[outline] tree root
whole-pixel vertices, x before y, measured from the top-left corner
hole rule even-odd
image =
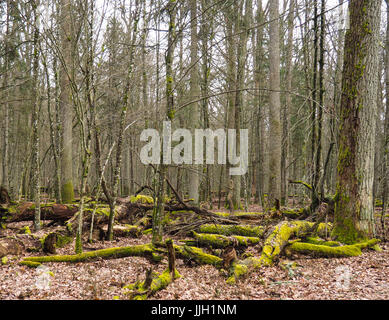
[[[362,249],[374,247],[379,241],[378,239],[371,239],[371,240],[364,242],[351,245],[346,245],[333,247],[326,245],[320,245],[309,243],[295,242],[285,248],[285,252],[288,256],[295,252],[296,253],[306,254],[317,257],[329,257],[327,258],[336,257],[347,257],[358,256],[362,254]]]

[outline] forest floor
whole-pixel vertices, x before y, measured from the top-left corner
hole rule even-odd
[[[296,263],[296,269],[286,269],[283,264],[287,259],[283,256],[276,265],[253,271],[233,285],[227,284],[225,275],[211,265],[189,265],[179,258],[176,262],[176,268],[183,277],[177,279],[165,289],[157,292],[148,299],[166,300],[165,299],[183,300],[200,299],[211,300],[294,299],[359,299],[389,299],[389,242],[379,244],[383,251],[378,252],[372,250],[364,251],[361,256],[346,258],[320,258],[298,257],[292,261]],[[144,279],[146,270],[151,267],[159,273],[167,268],[167,261],[152,265],[146,258],[134,257],[78,263],[44,263],[50,271],[50,282],[47,288],[41,289],[37,288],[38,269],[17,265],[21,258],[42,254],[23,252],[23,256],[7,256],[8,262],[4,265],[0,265],[0,300],[30,299],[59,300],[97,300],[128,299],[123,286]],[[111,242],[99,241],[92,244],[84,243],[84,251],[139,244],[150,243],[151,235],[143,235],[139,238],[119,238]],[[70,243],[66,247],[57,249],[57,254],[74,254],[74,243]],[[59,227],[48,227],[34,234],[40,236]],[[15,229],[32,223],[19,222],[14,224]],[[345,274],[350,276],[343,283],[341,278]],[[254,254],[260,248],[250,247]]]

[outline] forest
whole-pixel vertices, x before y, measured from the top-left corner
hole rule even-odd
[[[389,300],[389,72],[389,0],[1,0],[0,11],[0,300]]]

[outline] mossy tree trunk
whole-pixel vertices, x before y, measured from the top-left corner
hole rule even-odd
[[[175,113],[174,104],[173,85],[174,81],[173,76],[173,63],[174,51],[176,43],[176,38],[175,29],[177,8],[176,1],[173,0],[169,2],[167,9],[169,16],[168,45],[165,58],[166,70],[166,111],[167,109],[166,118],[167,122],[165,122],[167,131],[171,130],[171,122],[174,118]],[[164,210],[165,188],[166,184],[165,181],[168,171],[168,166],[165,164],[163,152],[170,145],[163,136],[162,147],[161,162],[159,169],[157,196],[153,212],[152,233],[152,241],[154,244],[160,242],[162,239],[162,224],[164,216]]]
[[[346,243],[353,243],[361,239],[372,237],[375,234],[373,192],[374,161],[375,127],[377,96],[378,48],[378,37],[379,33],[381,1],[377,0],[351,1],[349,5],[350,21],[350,28],[345,35],[345,48],[342,87],[342,93],[340,109],[340,132],[337,177],[337,191],[335,207],[335,215],[334,228],[332,234],[340,241]]]

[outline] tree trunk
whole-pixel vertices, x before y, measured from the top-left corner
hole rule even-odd
[[[362,0],[349,2],[350,28],[345,35],[345,47],[340,114],[340,131],[337,178],[337,187],[334,228],[332,235],[342,242],[351,243],[373,236],[375,232],[374,217],[373,189],[374,167],[375,125],[377,98],[378,44],[377,40],[379,32],[380,20],[380,10],[381,0]]]
[[[61,189],[61,195],[63,203],[71,203],[74,198],[73,175],[73,154],[72,156],[73,144],[72,124],[73,116],[73,109],[71,99],[71,81],[73,64],[72,61],[72,52],[73,34],[71,30],[71,5],[70,0],[61,0],[60,4],[61,8],[60,22],[61,30],[61,52],[63,59],[60,64],[60,106],[62,119],[61,120],[63,129],[62,136],[61,171],[62,184]]]
[[[270,1],[269,13],[270,17],[270,42],[269,46],[270,64],[270,95],[269,99],[270,109],[270,117],[269,122],[270,124],[269,151],[269,206],[273,206],[276,201],[281,199],[281,137],[280,108],[280,60],[279,11],[279,0]]]

